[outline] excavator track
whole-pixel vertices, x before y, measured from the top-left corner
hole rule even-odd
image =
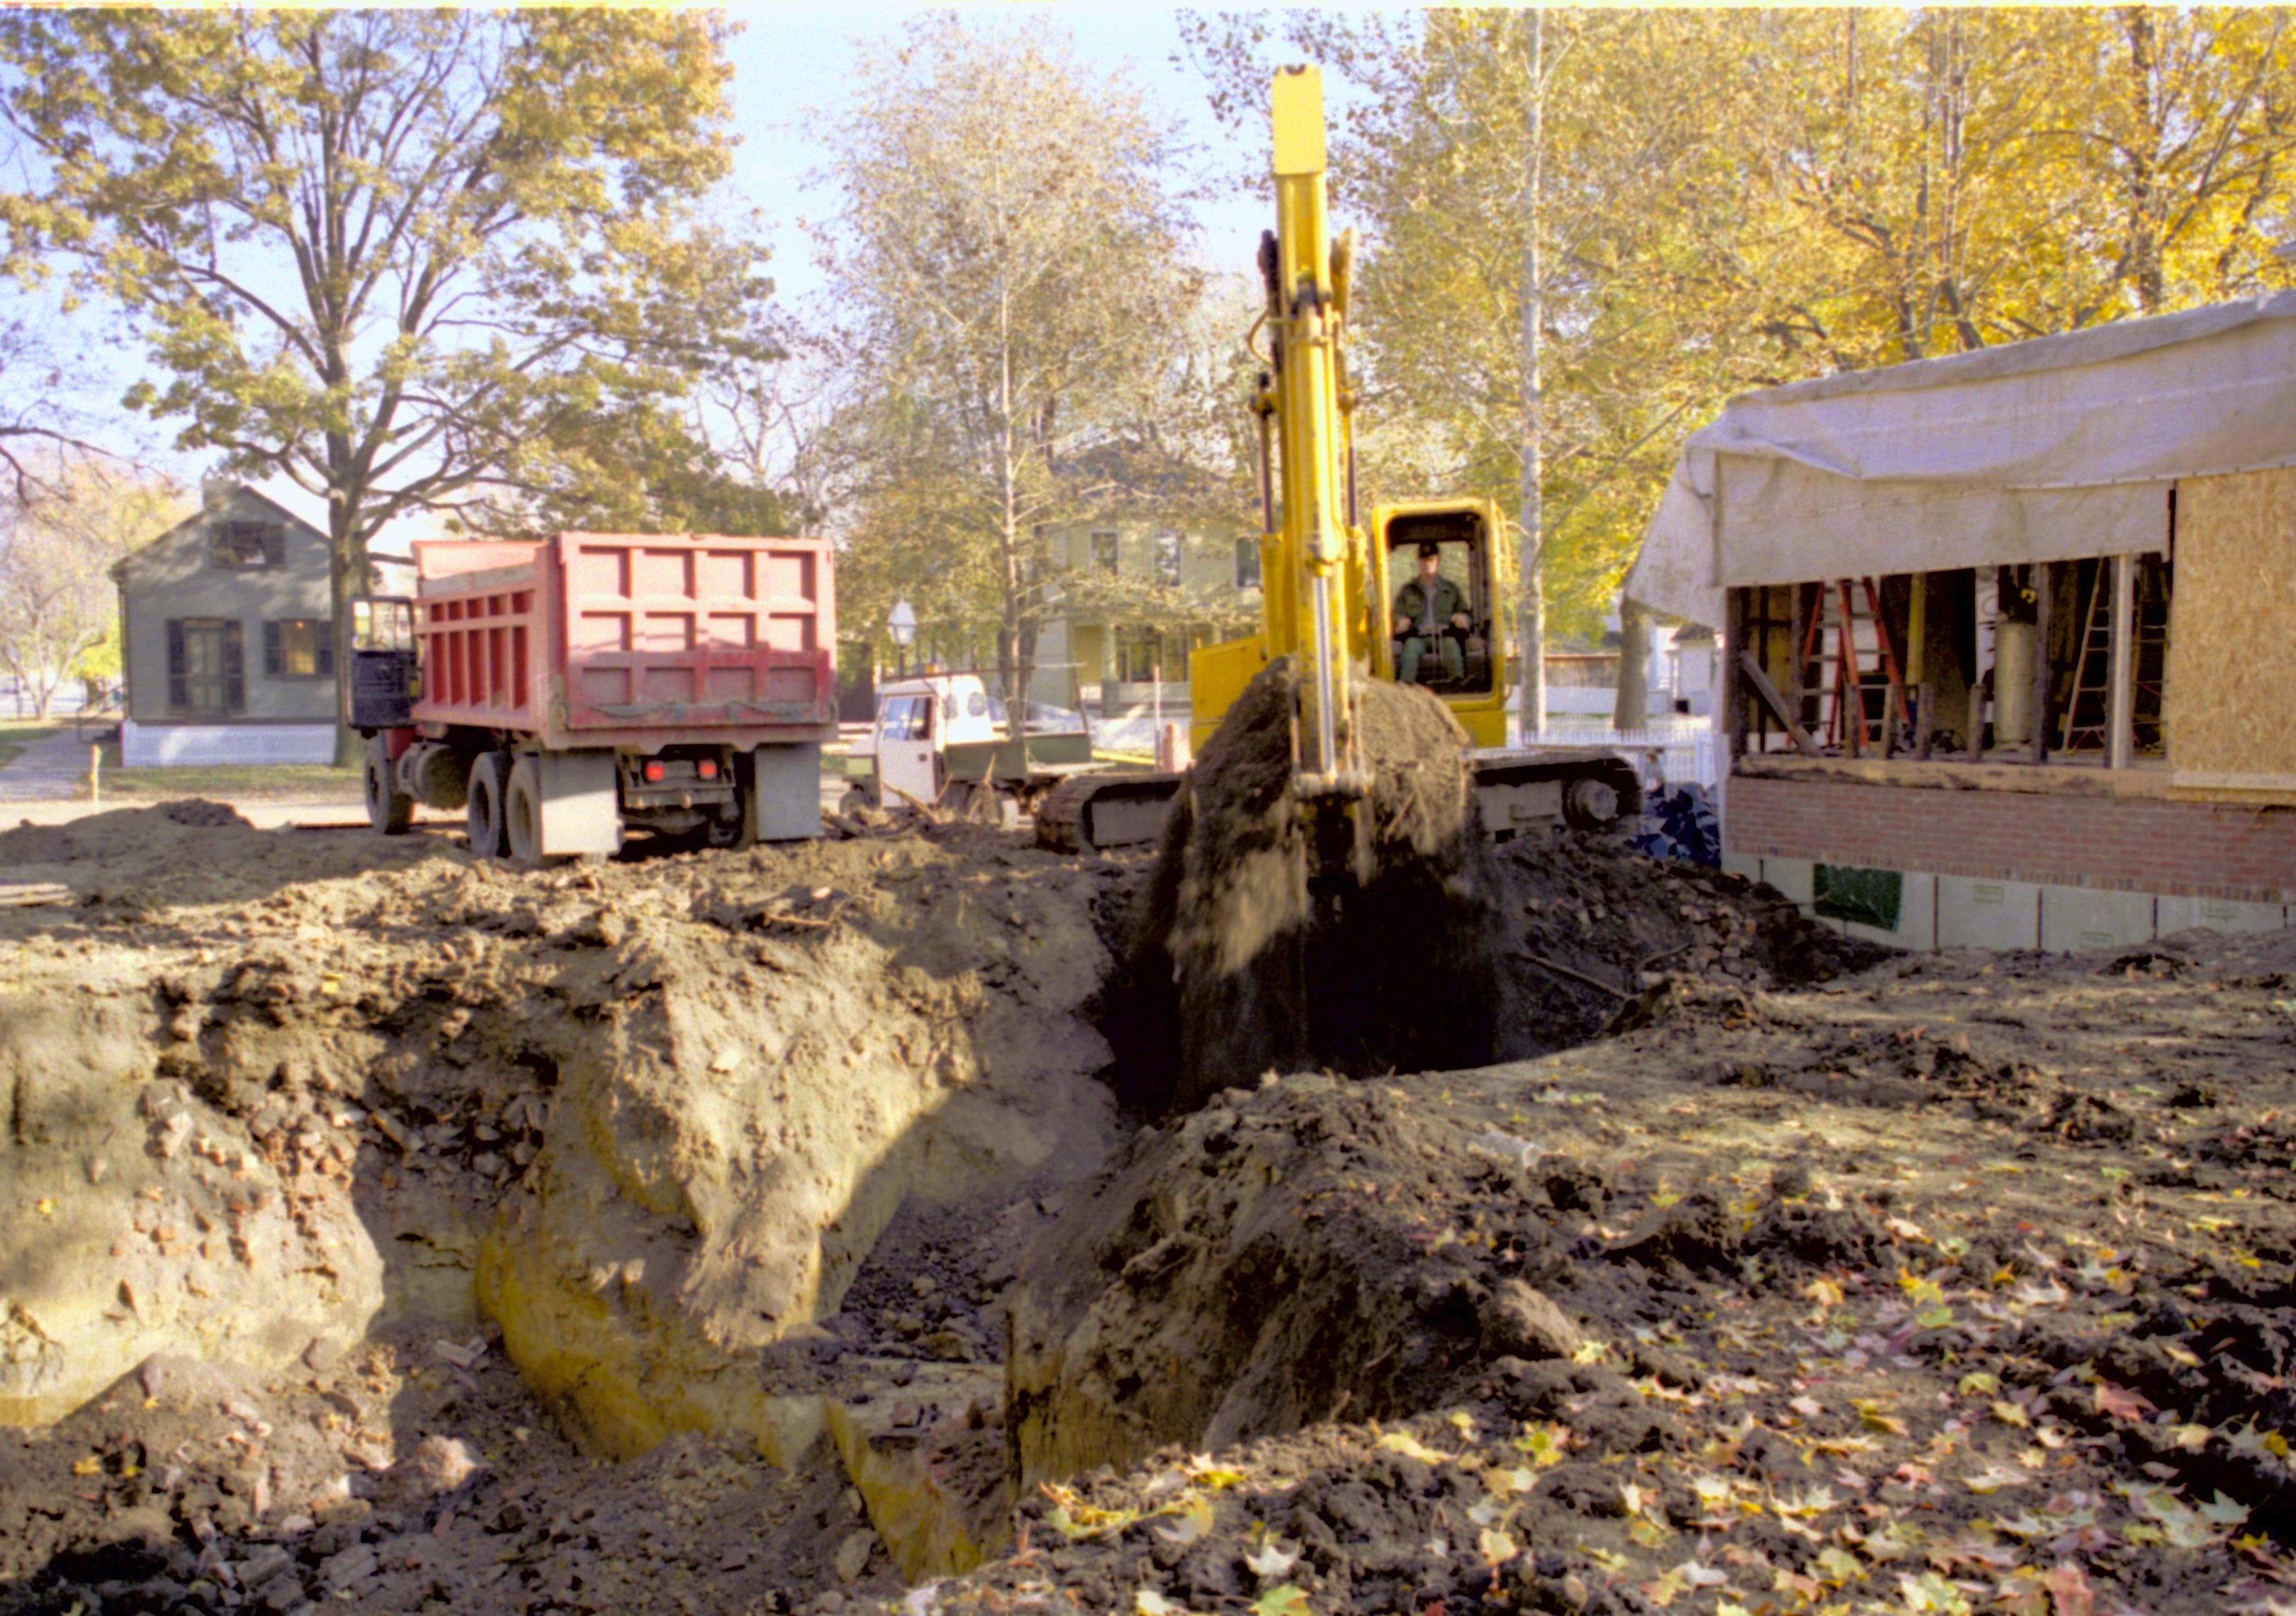
[[[1586,832],[1609,832],[1632,822],[1640,810],[1640,783],[1629,759],[1605,748],[1554,748],[1470,754],[1485,833],[1501,842],[1533,830],[1550,830],[1558,824]],[[1162,834],[1164,820],[1185,778],[1177,773],[1072,775],[1051,790],[1035,807],[1036,841],[1046,849],[1071,854],[1153,844]]]
[[[1613,829],[1639,816],[1641,785],[1631,761],[1615,751],[1595,747],[1554,747],[1470,754],[1486,834],[1501,841],[1536,828],[1549,828],[1558,823],[1575,830],[1598,832]]]
[[[1185,775],[1175,773],[1111,773],[1073,775],[1062,781],[1038,802],[1036,810],[1036,838],[1038,845],[1052,850],[1074,854],[1155,843],[1160,839],[1169,808],[1184,784]]]

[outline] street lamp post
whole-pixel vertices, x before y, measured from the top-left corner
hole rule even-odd
[[[897,647],[899,660],[899,676],[905,677],[906,670],[906,652],[915,636],[917,619],[909,603],[904,598],[897,601],[888,618],[888,630]]]

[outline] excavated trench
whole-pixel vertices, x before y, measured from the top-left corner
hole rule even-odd
[[[1212,1440],[1323,1417],[1341,1390],[1383,1407],[1410,1390],[1313,1387],[1298,1366],[1334,1297],[1308,1284],[1290,1320],[1212,1355],[1185,1407],[1139,1396],[1152,1354],[1111,1375],[1091,1293],[1109,1258],[1136,1292],[1201,1254],[1100,1227],[1162,1139],[1218,1133],[1219,1106],[1169,1134],[1116,1103],[1144,1094],[1139,959],[1149,861],[1061,859],[973,826],[893,827],[823,845],[521,874],[472,862],[447,839],[267,835],[208,805],[172,806],[0,835],[0,866],[71,888],[73,906],[0,918],[0,1074],[9,1118],[0,1205],[0,1415],[29,1434],[0,1444],[0,1494],[62,1500],[0,1529],[0,1610],[235,1608],[326,1600],[361,1609],[681,1608],[680,1577],[768,1608],[962,1571],[1004,1546],[1016,1485],[1132,1456],[1175,1436]],[[1480,875],[1512,1055],[1598,1031],[1651,954],[1689,951],[1751,977],[1827,969],[1825,946],[1726,882],[1564,844],[1514,849]],[[1179,1342],[1245,1284],[1279,1298],[1296,1279],[1274,1245],[1265,1273],[1197,1278],[1174,1291]],[[1249,1381],[1253,1416],[1221,1415],[1220,1399]]]

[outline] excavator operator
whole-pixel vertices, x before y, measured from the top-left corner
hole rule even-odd
[[[1456,682],[1465,677],[1462,637],[1472,625],[1460,587],[1440,574],[1440,547],[1434,542],[1423,542],[1418,548],[1419,572],[1399,587],[1394,603],[1393,636],[1402,643],[1398,673],[1401,683],[1415,683],[1422,660],[1431,652],[1439,655],[1444,678]]]

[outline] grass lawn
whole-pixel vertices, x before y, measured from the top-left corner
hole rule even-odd
[[[103,746],[101,789],[105,799],[160,800],[195,796],[249,801],[357,801],[363,791],[360,770],[315,765],[234,765],[129,768],[119,767],[117,742]]]

